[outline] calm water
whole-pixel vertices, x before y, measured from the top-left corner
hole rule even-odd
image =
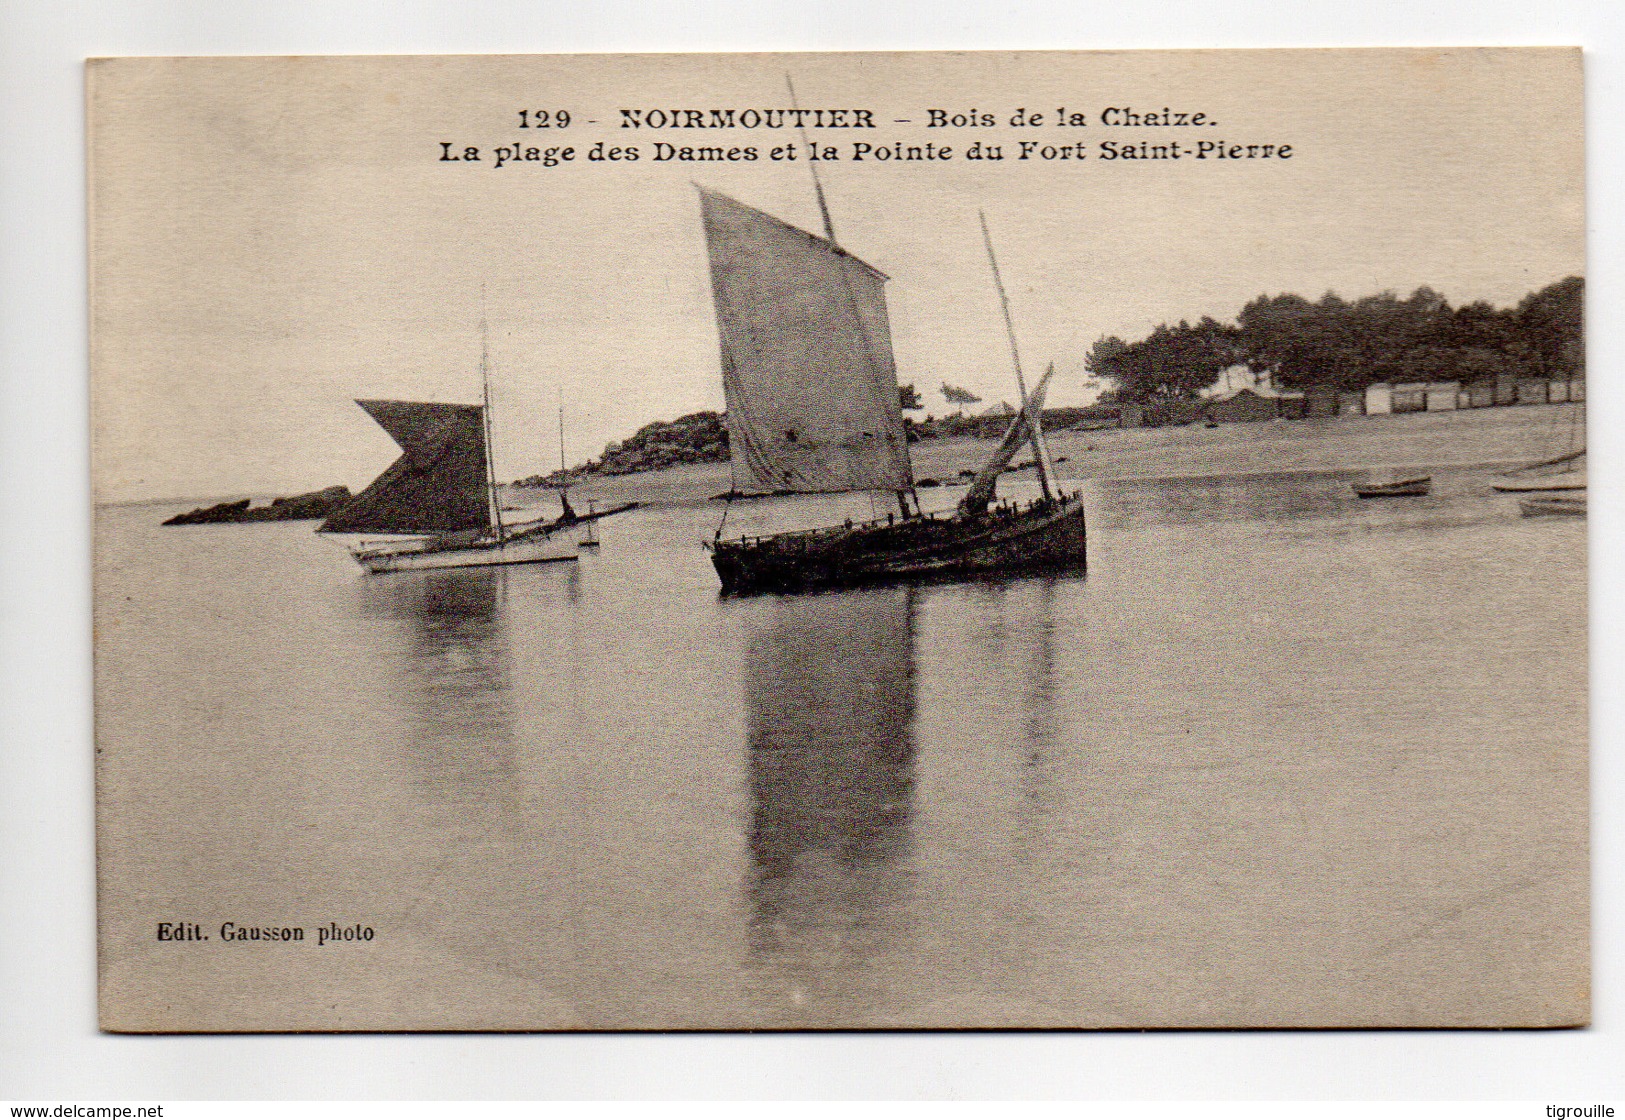
[[[307,524],[160,529],[167,508],[101,510],[98,661],[106,992],[143,1008],[129,1026],[388,1027],[1343,1024],[1548,1021],[1572,1010],[1585,983],[1585,522],[1523,520],[1481,472],[1437,473],[1431,498],[1360,503],[1340,475],[1093,485],[1087,491],[1092,537],[1088,576],[724,600],[698,542],[716,529],[716,508],[644,509],[604,523],[602,550],[573,564],[366,577]],[[372,942],[337,946],[156,943],[155,922],[372,926]],[[737,505],[729,526],[743,531],[868,512],[866,500],[844,498]]]

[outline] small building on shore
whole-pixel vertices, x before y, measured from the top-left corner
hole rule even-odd
[[[1427,401],[1428,383],[1394,383],[1391,388],[1391,412],[1396,413],[1420,412],[1427,410]]]
[[[1518,380],[1516,398],[1519,405],[1548,403],[1548,383],[1545,379],[1533,378],[1523,378]]]
[[[1378,382],[1367,386],[1364,392],[1364,411],[1366,415],[1381,415],[1393,413],[1393,386],[1386,382]]]
[[[1425,409],[1430,412],[1453,411],[1459,407],[1459,395],[1461,391],[1461,385],[1459,381],[1428,382],[1425,389]]]

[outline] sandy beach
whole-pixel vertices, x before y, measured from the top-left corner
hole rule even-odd
[[[1142,479],[1233,476],[1285,472],[1512,465],[1563,454],[1580,435],[1584,404],[1556,404],[1441,412],[1237,424],[1049,433],[1049,446],[1065,479]],[[703,501],[730,488],[727,462],[682,465],[659,471],[586,480],[572,488],[572,497],[606,502],[637,501],[647,504],[680,504]],[[992,452],[992,439],[957,438],[919,442],[911,448],[916,479],[956,483],[961,470],[976,470]],[[509,491],[518,504],[533,504],[550,490]]]

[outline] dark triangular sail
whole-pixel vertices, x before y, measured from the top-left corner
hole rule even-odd
[[[319,532],[450,533],[489,529],[491,525],[483,409],[478,406],[415,402],[360,400],[356,401],[399,444],[404,453],[379,478],[323,523]]]
[[[832,492],[862,489],[909,490],[913,483],[901,410],[881,272],[829,242],[727,197],[701,188],[702,210],[720,338],[734,488],[742,492]]]

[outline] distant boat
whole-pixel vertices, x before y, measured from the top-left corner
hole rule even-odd
[[[1519,499],[1520,512],[1525,517],[1565,516],[1572,517],[1585,517],[1587,513],[1587,498],[1583,491],[1576,496],[1566,496],[1556,495],[1525,498]]]
[[[1563,491],[1584,491],[1587,485],[1586,451],[1582,449],[1555,458],[1541,461],[1498,476],[1492,484],[1493,489],[1499,492],[1512,493]]]
[[[1587,456],[1583,408],[1576,408],[1571,414],[1568,444],[1571,449],[1563,454],[1536,462],[1498,476],[1491,486],[1498,492],[1534,495],[1519,502],[1522,516],[1586,516]]]
[[[1369,480],[1365,483],[1352,485],[1354,492],[1361,498],[1375,498],[1425,496],[1430,492],[1431,475],[1409,475],[1381,480]]]
[[[1084,567],[1087,554],[1084,510],[1079,496],[1056,492],[1040,421],[1046,378],[1023,402],[1002,443],[954,513],[924,514],[920,511],[902,416],[883,287],[887,277],[837,244],[821,189],[817,188],[827,234],[821,238],[723,195],[701,188],[702,211],[720,338],[734,492],[826,493],[884,489],[895,495],[899,514],[861,524],[724,540],[721,525],[708,548],[725,593],[776,591]],[[992,503],[996,479],[1026,443],[1033,445],[1043,497],[1024,505]]]

